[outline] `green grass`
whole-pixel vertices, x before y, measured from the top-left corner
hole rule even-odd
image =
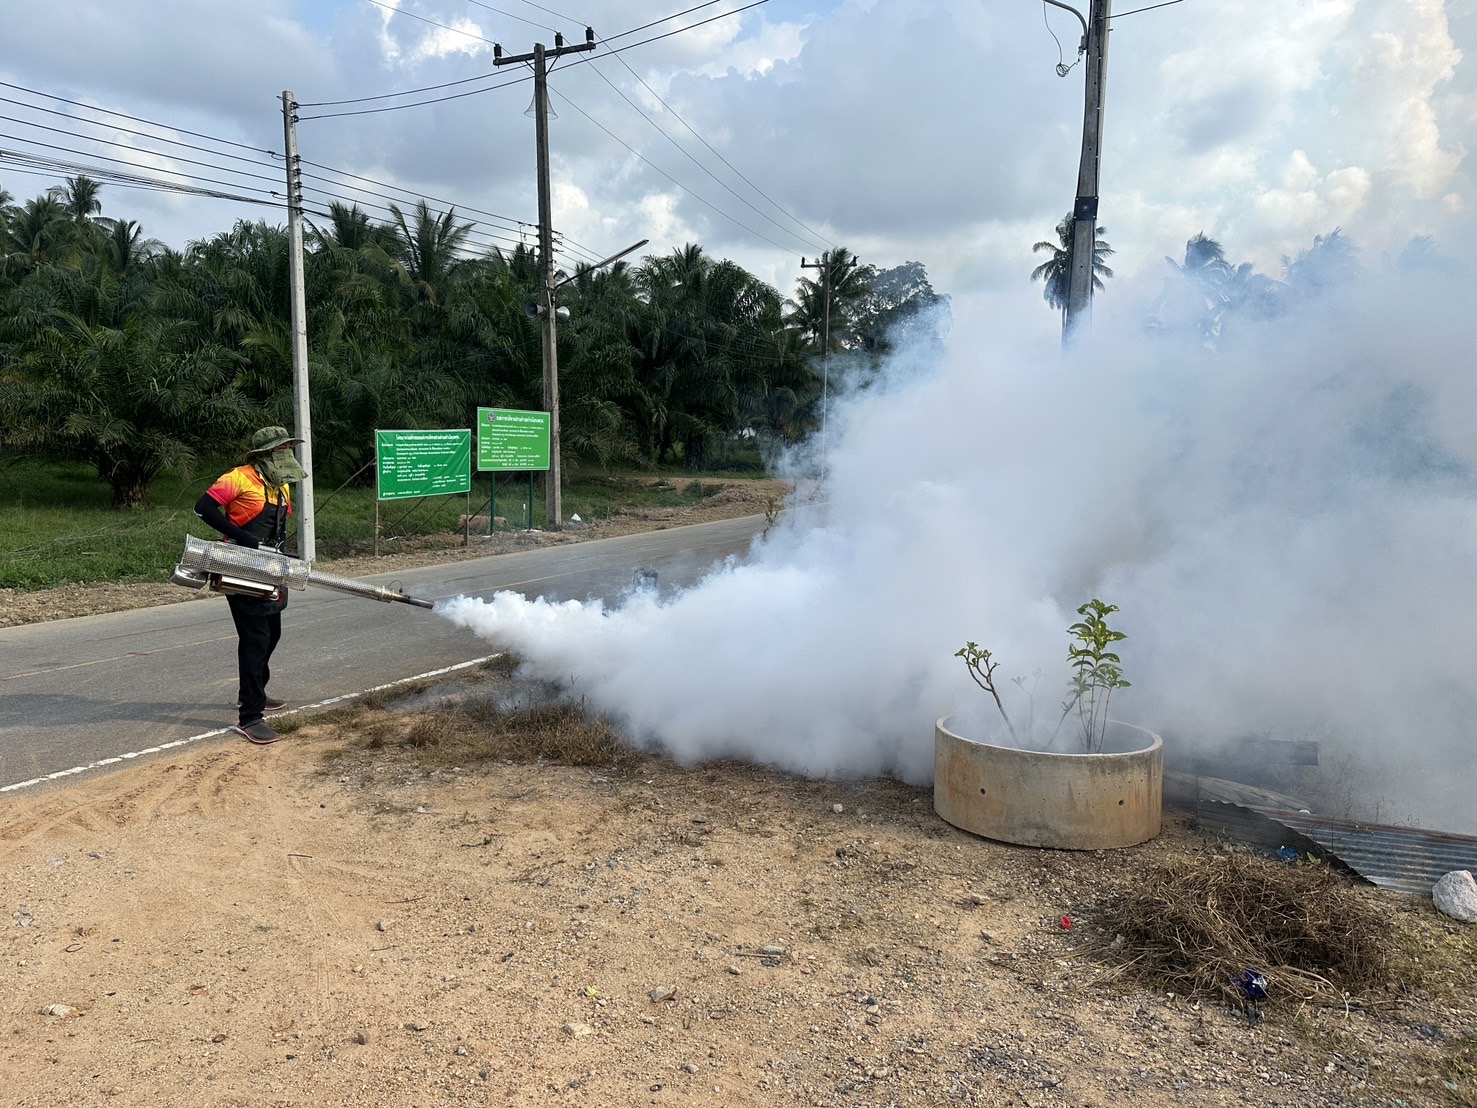
[[[183,549],[184,536],[219,537],[193,515],[193,504],[215,476],[238,463],[222,458],[190,480],[167,474],[154,482],[148,508],[114,511],[109,487],[84,463],[0,459],[0,588],[33,589],[102,582],[166,582]],[[613,475],[588,472],[566,479],[563,512],[591,522],[633,509],[689,506],[718,491],[711,474],[694,475],[674,470]],[[315,487],[316,554],[324,560],[372,551],[375,533],[375,488],[335,487],[322,483]],[[469,504],[465,495],[379,503],[381,549],[399,537],[456,532]],[[499,478],[496,511],[514,529],[528,527],[529,488],[527,474],[510,474]],[[488,474],[476,474],[470,501],[472,511],[486,519],[490,485]],[[532,527],[544,526],[544,496],[541,476],[534,484]]]

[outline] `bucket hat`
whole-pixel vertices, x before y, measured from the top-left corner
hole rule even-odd
[[[279,446],[297,444],[303,442],[302,438],[291,436],[283,426],[268,426],[260,429],[252,435],[250,448],[248,454],[264,453],[275,449]]]

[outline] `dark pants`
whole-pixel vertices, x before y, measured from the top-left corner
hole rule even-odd
[[[270,676],[269,660],[281,637],[281,608],[273,609],[272,602],[232,594],[227,597],[238,637],[239,694],[241,702],[238,721],[243,725],[263,719],[266,699],[266,689]]]

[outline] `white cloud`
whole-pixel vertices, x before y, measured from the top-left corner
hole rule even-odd
[[[613,48],[653,39],[612,59],[607,48],[561,59],[549,77],[559,117],[550,127],[562,231],[598,257],[644,237],[661,253],[692,239],[791,290],[800,258],[845,243],[879,266],[922,260],[943,292],[1007,290],[1031,269],[1030,243],[1047,236],[1072,201],[1081,139],[1083,66],[1057,77],[1058,39],[1071,62],[1079,25],[1060,9],[941,0],[896,4],[786,0],[672,35],[703,12],[622,36],[653,17],[643,0],[608,0],[594,29]],[[1338,226],[1375,256],[1419,233],[1454,239],[1472,219],[1469,150],[1477,133],[1477,82],[1466,59],[1477,20],[1436,0],[1312,0],[1271,10],[1253,0],[1203,0],[1116,18],[1109,57],[1100,208],[1123,279],[1154,273],[1199,230],[1220,239],[1233,259],[1268,264]],[[527,67],[492,68],[488,38],[515,54],[562,31],[568,43],[583,42],[584,27],[527,4],[506,7],[525,21],[453,0],[405,0],[405,14],[342,0],[265,0],[248,11],[224,0],[84,0],[68,5],[28,5],[10,14],[2,79],[268,151],[281,148],[280,89],[291,88],[305,105],[298,136],[306,159],[417,194],[530,224],[537,221]],[[175,244],[274,210],[186,201],[105,188],[105,211],[139,219],[148,232]],[[0,181],[21,197],[45,183],[0,169]],[[410,99],[436,101],[401,111],[378,110]],[[383,202],[390,193],[376,186],[357,198]],[[419,96],[363,100],[413,88]]]

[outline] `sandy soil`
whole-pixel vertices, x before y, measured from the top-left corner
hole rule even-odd
[[[0,800],[0,1100],[17,1105],[851,1105],[1477,1105],[1477,971],[1470,960],[1432,987],[1317,1007],[1276,992],[1256,1023],[1223,994],[1183,998],[1122,973],[1133,951],[1105,952],[1097,907],[1165,861],[1214,868],[1230,850],[1172,813],[1160,838],[1134,850],[1071,853],[1010,848],[957,831],[934,816],[929,792],[886,780],[834,782],[797,779],[734,763],[681,767],[653,754],[595,766],[483,756],[454,760],[426,734],[430,693],[344,717],[283,718],[289,733],[271,748],[218,739],[96,778]],[[1367,890],[1368,906],[1437,950],[1470,935],[1420,901]],[[491,668],[447,695],[487,694],[516,680]]]

